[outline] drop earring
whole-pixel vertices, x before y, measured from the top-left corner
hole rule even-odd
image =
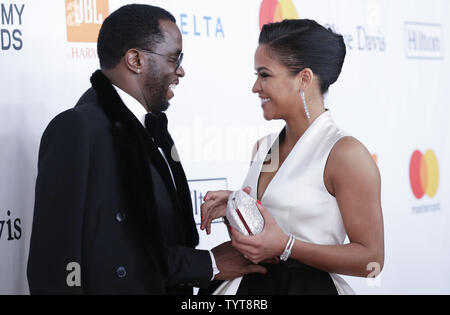
[[[303,102],[305,113],[307,118],[309,119],[311,118],[308,106],[307,107],[305,95],[303,90],[300,90],[300,94]]]

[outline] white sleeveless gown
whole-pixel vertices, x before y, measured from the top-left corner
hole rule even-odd
[[[336,245],[344,243],[346,235],[340,211],[336,200],[326,189],[323,178],[326,163],[331,150],[337,141],[348,134],[337,127],[331,116],[330,111],[326,111],[317,118],[308,128],[295,145],[267,187],[261,199],[262,204],[268,209],[286,234],[291,234],[297,239],[305,242],[324,245]],[[259,175],[263,166],[263,162],[269,149],[278,138],[277,133],[264,137],[251,165],[242,187],[251,186],[251,196],[256,199]],[[224,282],[213,294],[236,294],[242,277],[233,280]],[[335,274],[330,274],[339,294],[354,294],[354,292],[344,279]]]

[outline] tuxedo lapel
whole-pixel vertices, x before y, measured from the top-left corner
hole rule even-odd
[[[192,202],[186,176],[182,166],[180,160],[175,144],[169,133],[168,133],[163,150],[167,160],[171,168],[177,188],[176,194],[179,207],[184,220],[183,222],[190,223],[186,225],[187,233],[186,233],[189,244],[195,246],[199,243],[199,239],[193,214]]]
[[[180,163],[176,163],[172,154],[173,142],[167,129],[167,116],[163,113],[154,114],[152,113],[148,113],[145,118],[145,124],[147,133],[152,140],[150,140],[149,148],[151,152],[152,163],[157,166],[157,170],[163,179],[166,187],[170,193],[171,199],[180,212],[182,210],[180,202],[181,201],[180,196],[180,188],[183,192],[187,182],[187,181]],[[164,157],[160,154],[159,146],[162,150]],[[178,156],[175,149],[176,156],[175,160],[179,161]]]
[[[172,202],[175,207],[179,209],[179,205],[177,191],[174,185],[174,181],[178,188],[179,183],[176,179],[176,175],[174,173],[174,179],[173,181],[171,176],[168,164],[164,159],[159,150],[153,141],[151,140],[148,134],[148,141],[146,145],[149,155],[151,161],[154,165],[157,171],[160,175],[163,180],[171,198]],[[166,153],[166,158],[170,166],[171,158]]]
[[[181,221],[180,227],[186,238],[186,244],[194,247],[198,244],[199,238],[193,214],[192,201],[190,195],[190,190],[187,181],[187,179],[178,156],[178,152],[170,135],[168,135],[168,143],[163,150],[166,160],[163,157],[154,142],[150,139],[148,146],[151,160],[164,182],[171,198],[173,206],[176,208],[176,212],[179,214],[179,218],[173,218]],[[172,172],[172,176],[167,166],[169,165]],[[174,182],[175,182],[176,187],[175,189]]]

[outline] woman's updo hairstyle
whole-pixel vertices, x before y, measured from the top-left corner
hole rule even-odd
[[[346,53],[346,49],[343,37],[324,27],[312,20],[304,19],[296,19],[294,20],[283,20],[282,22],[272,23],[264,25],[261,31],[259,39],[259,44],[267,45],[272,56],[289,69],[292,75],[296,75],[305,68],[310,68],[314,74],[318,76],[322,95],[327,92],[330,85],[336,81],[340,74]]]

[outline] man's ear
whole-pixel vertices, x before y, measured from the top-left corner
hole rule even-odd
[[[130,49],[125,53],[124,60],[125,66],[131,71],[137,74],[140,74],[142,70],[144,61],[141,55],[138,50],[134,49]]]
[[[299,83],[300,89],[303,90],[303,91],[307,89],[312,85],[314,77],[314,74],[310,68],[305,68],[297,74],[297,79]]]

